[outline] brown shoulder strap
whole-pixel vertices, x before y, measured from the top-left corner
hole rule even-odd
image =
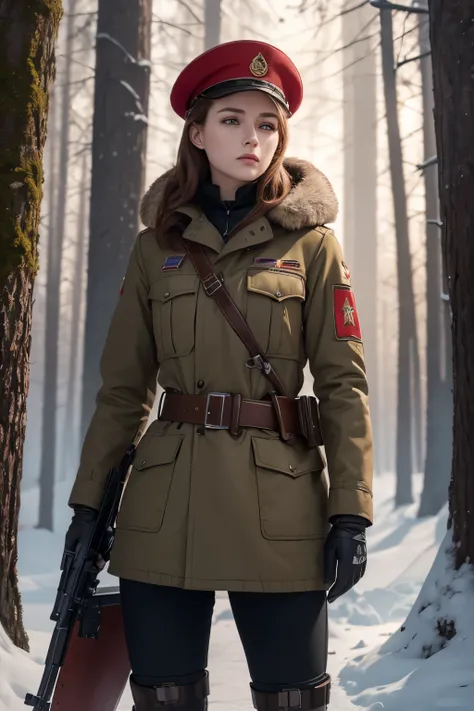
[[[214,299],[223,314],[235,332],[247,348],[253,362],[251,367],[258,367],[271,383],[278,395],[285,395],[284,388],[278,376],[271,365],[266,359],[259,345],[242,314],[225,288],[221,280],[215,273],[201,245],[187,240],[183,239],[184,244],[203,285],[206,294]]]

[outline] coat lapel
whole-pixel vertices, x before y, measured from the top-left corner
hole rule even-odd
[[[218,258],[219,260],[234,252],[247,249],[254,246],[270,241],[273,237],[272,227],[266,217],[261,217],[234,234],[230,238],[220,251]]]
[[[234,252],[246,249],[270,241],[273,237],[272,227],[266,217],[262,217],[254,221],[243,229],[237,232],[225,243],[221,235],[199,207],[192,205],[181,207],[179,211],[191,218],[191,221],[182,234],[184,238],[210,248],[218,254],[216,261]]]
[[[193,205],[181,207],[179,211],[192,219],[182,234],[184,238],[208,247],[214,251],[220,253],[224,245],[221,235],[204,214],[201,208]]]

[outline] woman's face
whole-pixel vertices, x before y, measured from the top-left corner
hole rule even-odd
[[[190,138],[194,145],[206,152],[210,164],[212,181],[221,188],[221,199],[232,200],[238,187],[259,178],[269,167],[279,142],[278,117],[275,105],[268,95],[258,90],[237,93],[213,101],[204,124],[200,126],[195,124],[190,127]]]

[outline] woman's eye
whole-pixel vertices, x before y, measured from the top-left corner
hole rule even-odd
[[[260,125],[261,128],[264,128],[264,130],[273,131],[277,130],[276,129],[274,125],[267,123],[265,123]]]
[[[238,124],[238,122],[236,118],[228,118],[223,120],[223,123],[229,125],[234,125]],[[228,122],[234,122],[233,124]]]

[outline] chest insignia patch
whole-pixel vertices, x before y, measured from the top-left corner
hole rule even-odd
[[[173,270],[180,268],[185,258],[185,255],[172,255],[167,257],[164,263],[161,268],[162,271]]]
[[[269,268],[296,269],[300,269],[300,262],[297,260],[289,260],[264,257],[255,257],[254,260],[254,264],[265,266]]]
[[[333,287],[334,293],[334,314],[335,332],[337,340],[351,340],[362,341],[360,325],[359,319],[356,307],[354,295],[351,288],[347,286],[336,285]]]

